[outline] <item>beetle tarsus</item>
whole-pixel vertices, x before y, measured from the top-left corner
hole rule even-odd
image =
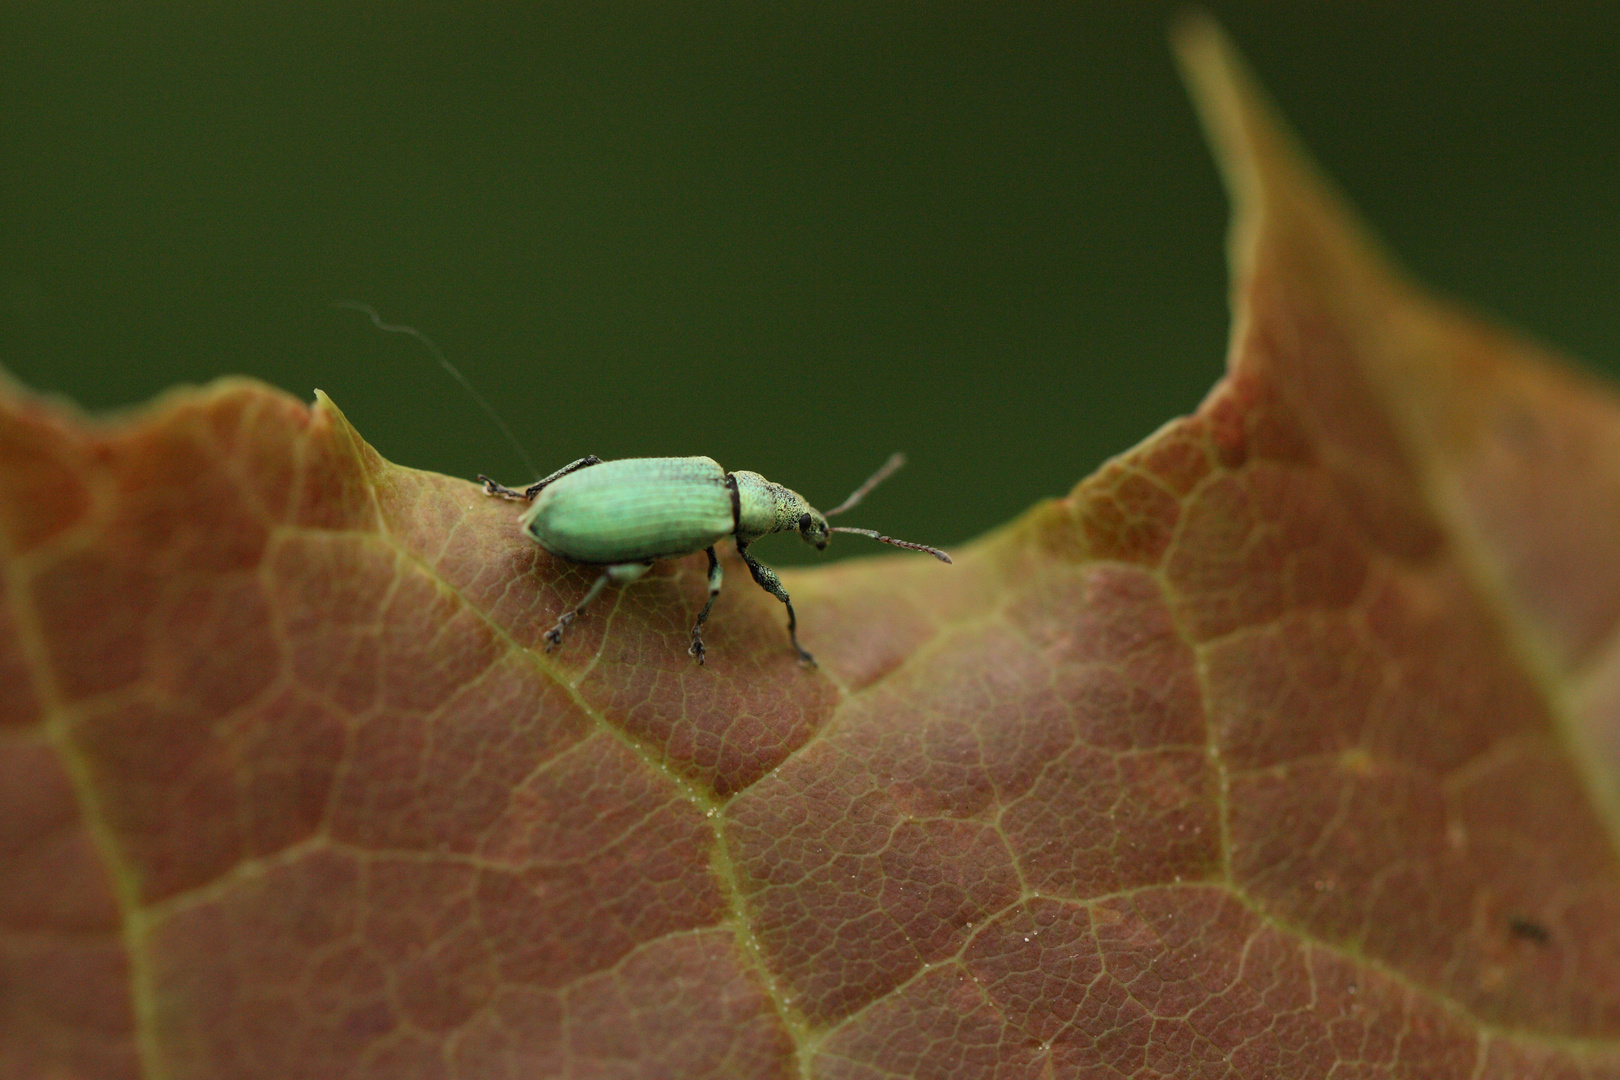
[[[555,625],[543,635],[546,644],[546,651],[550,652],[560,644],[566,628],[581,615],[611,581],[626,583],[636,580],[645,573],[652,563],[638,563],[606,565],[585,595],[575,607],[561,615]]]
[[[483,474],[479,474],[477,478],[484,486],[484,493],[488,496],[497,496],[516,501],[528,501],[528,497],[522,492],[500,484]]]
[[[707,601],[697,618],[691,632],[691,643],[688,650],[689,655],[696,657],[701,666],[705,661],[705,651],[701,638],[701,627],[707,619],[721,588],[723,577],[723,572],[714,547],[710,545],[706,550],[708,561],[707,581],[709,590]]]
[[[555,650],[561,643],[566,627],[577,618],[580,612],[576,609],[564,613],[553,627],[545,632],[543,637],[546,642],[546,649],[548,653]]]
[[[787,608],[789,619],[789,624],[788,628],[791,642],[798,654],[800,666],[814,668],[818,666],[813,656],[799,644],[796,634],[796,616],[791,603],[784,598],[784,603]]]

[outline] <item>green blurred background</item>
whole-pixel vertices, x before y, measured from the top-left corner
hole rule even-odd
[[[306,398],[319,385],[391,460],[454,474],[529,479],[517,455],[416,344],[329,304],[353,298],[428,333],[497,403],[544,468],[578,457],[704,453],[786,483],[825,507],[899,447],[913,463],[850,522],[953,545],[1056,493],[1195,404],[1221,372],[1226,339],[1225,201],[1165,44],[1175,4],[865,3],[472,5],[7,3],[0,13],[0,362],[28,383],[99,408],[138,402],[171,384],[246,372]],[[1619,18],[1615,4],[1468,5],[1211,3],[1311,148],[1414,271],[1611,372],[1620,372]],[[797,562],[801,546],[777,540],[767,559]]]

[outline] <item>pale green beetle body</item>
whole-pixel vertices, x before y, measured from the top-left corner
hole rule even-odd
[[[577,470],[544,487],[520,519],[520,527],[546,551],[577,562],[601,565],[652,560],[700,551],[737,532],[733,495],[724,469],[710,457],[620,459]]]
[[[804,663],[814,662],[796,639],[796,614],[778,576],[748,553],[749,544],[770,533],[797,531],[806,542],[824,550],[832,531],[856,532],[893,545],[927,552],[948,563],[949,556],[934,548],[882,536],[872,530],[828,527],[826,517],[856,505],[874,485],[904,462],[898,454],[839,507],[823,515],[797,493],[750,471],[729,472],[708,457],[636,458],[605,462],[593,456],[579,459],[523,490],[508,488],[481,476],[487,493],[532,502],[519,521],[524,533],[548,552],[571,561],[604,567],[583,600],[545,634],[549,649],[560,643],[564,630],[610,582],[626,583],[640,577],[655,560],[705,551],[709,560],[709,598],[692,628],[689,652],[704,662],[701,629],[721,588],[722,574],[714,544],[730,536],[757,583],[787,606],[789,637]]]

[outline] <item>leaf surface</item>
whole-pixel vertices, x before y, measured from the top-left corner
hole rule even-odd
[[[1213,27],[1190,21],[1177,41],[1236,200],[1231,370],[1201,406],[1055,500],[959,553],[956,567],[899,555],[785,575],[819,671],[795,665],[777,605],[732,558],[700,668],[684,648],[705,585],[701,554],[606,595],[550,655],[540,637],[594,575],[546,555],[515,532],[515,510],[464,482],[384,462],[322,396],[312,408],[242,379],[174,393],[133,416],[98,422],[9,386],[0,402],[0,848],[0,1074],[22,1077],[817,1077],[1620,1076],[1620,404],[1524,340],[1426,296],[1398,275],[1298,153]]]

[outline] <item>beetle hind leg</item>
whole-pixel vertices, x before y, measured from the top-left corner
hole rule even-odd
[[[593,465],[602,463],[602,459],[594,455],[588,455],[567,465],[548,476],[521,490],[507,487],[480,473],[477,478],[484,486],[485,495],[500,497],[516,501],[531,501],[549,484],[571,473]]]
[[[688,652],[697,659],[700,665],[704,664],[706,651],[701,638],[701,628],[707,618],[720,591],[723,578],[723,572],[714,548],[712,545],[705,550],[708,557],[708,584],[709,592],[707,602],[699,614],[691,631],[691,641]]]
[[[526,499],[523,492],[498,483],[484,474],[478,474],[476,479],[483,484],[484,492],[487,496],[497,496],[511,500],[522,501]]]
[[[651,563],[634,563],[609,565],[604,569],[578,604],[570,610],[563,613],[554,626],[543,634],[548,654],[560,645],[566,628],[578,618],[609,582],[628,583],[642,576],[649,568]]]

